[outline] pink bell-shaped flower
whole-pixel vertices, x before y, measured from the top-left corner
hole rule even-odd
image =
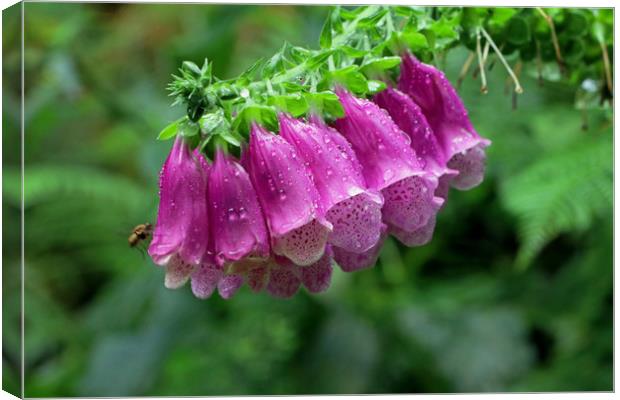
[[[379,254],[387,236],[387,226],[384,224],[381,229],[381,235],[379,240],[373,247],[362,253],[357,253],[349,252],[343,249],[335,247],[333,249],[334,255],[334,259],[344,272],[351,272],[372,267],[376,264]]]
[[[218,149],[208,178],[209,206],[209,215],[211,223],[211,235],[214,245],[214,254],[215,262],[220,266],[225,266],[248,257],[258,259],[265,259],[269,257],[269,246],[267,230],[257,197],[248,174],[240,164],[222,150]]]
[[[270,133],[260,126],[253,124],[251,131],[246,164],[253,185],[261,205],[270,235],[273,253],[287,257],[296,264],[303,266],[313,264],[323,256],[332,225],[326,220],[319,202],[319,197],[310,174],[291,145],[284,138]]]
[[[386,112],[370,101],[357,98],[342,88],[335,89],[345,110],[345,117],[336,121],[336,128],[351,144],[361,164],[366,182],[370,188],[381,191],[384,198],[383,220],[388,226],[407,231],[413,231],[427,224],[436,214],[436,202],[442,200],[433,196],[437,185],[437,176],[424,170],[411,146],[409,137],[399,129]]]
[[[326,214],[326,218],[334,226],[328,241],[333,245],[353,253],[362,253],[375,246],[380,237],[381,221],[381,208],[384,200],[377,191],[368,190],[361,172],[361,168],[349,143],[337,132],[315,119],[315,123],[305,123],[284,114],[279,114],[280,135],[293,145],[298,155],[312,174],[315,185],[319,193],[322,207]]]
[[[484,150],[492,142],[479,136],[471,123],[466,109],[456,91],[442,72],[417,60],[411,53],[407,53],[402,56],[401,70],[398,87],[401,91],[410,96],[421,109],[436,136],[446,158],[448,167],[460,171],[451,181],[451,185],[460,190],[467,190],[480,184],[484,177],[486,156]]]
[[[411,146],[415,152],[424,169],[434,174],[438,179],[447,174],[451,176],[458,174],[458,172],[447,168],[447,160],[432,130],[420,108],[409,96],[394,88],[389,87],[375,96],[373,101],[382,108],[386,110],[398,127],[410,137],[411,141]]]
[[[167,266],[166,287],[175,288],[184,284],[195,267],[200,264],[207,255],[209,236],[209,229],[206,195],[207,195],[206,174],[204,167],[192,152],[182,137],[178,136],[175,140],[173,147],[164,164],[160,174],[159,191],[160,200],[157,220],[148,253],[156,264]]]

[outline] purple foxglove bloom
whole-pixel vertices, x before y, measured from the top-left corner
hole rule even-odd
[[[262,259],[269,257],[269,247],[267,230],[257,197],[248,175],[244,168],[229,155],[218,148],[208,181],[209,203],[209,219],[211,223],[211,234],[214,245],[215,262],[221,266],[238,261],[247,257]]]
[[[427,224],[428,220],[436,213],[433,203],[437,179],[433,174],[424,170],[410,144],[409,137],[399,129],[386,112],[370,101],[358,99],[342,88],[335,89],[345,110],[345,117],[336,121],[336,128],[351,144],[363,168],[363,174],[369,187],[381,191],[384,197],[383,220],[387,224],[410,232]]]
[[[153,239],[148,250],[149,254],[157,265],[165,265],[169,263],[174,255],[178,255],[182,262],[193,265],[197,265],[201,263],[207,250],[209,236],[206,197],[206,178],[203,169],[181,136],[177,136],[171,151],[163,166],[160,175],[160,201],[157,220],[153,235]]]
[[[335,247],[333,249],[334,255],[334,259],[344,272],[351,272],[372,267],[376,264],[378,257],[387,235],[387,227],[384,223],[381,230],[381,235],[379,240],[375,246],[363,253],[355,253],[346,251],[343,249]]]
[[[420,106],[440,144],[448,163],[448,167],[459,171],[459,175],[453,178],[451,182],[452,186],[460,190],[467,190],[480,184],[484,178],[485,160],[484,148],[490,145],[490,141],[479,136],[471,123],[462,101],[454,88],[442,72],[431,66],[422,63],[409,52],[402,56],[401,70],[398,88],[413,99]]]
[[[425,225],[416,229],[411,231],[407,231],[390,225],[389,233],[396,237],[400,242],[407,246],[412,247],[421,246],[427,244],[432,238],[436,223],[436,213],[428,221]],[[444,199],[440,197],[435,197],[435,201],[433,203],[436,211],[440,210],[444,202]]]
[[[329,242],[333,245],[351,252],[362,253],[375,246],[380,237],[382,198],[378,192],[368,190],[361,172],[361,168],[349,144],[340,134],[321,123],[315,124],[305,123],[284,114],[279,114],[280,135],[293,145],[298,155],[312,174],[314,182],[319,193],[322,207],[326,212],[326,218],[333,226],[333,230],[329,237]]]
[[[246,163],[249,167],[249,174],[265,216],[271,239],[273,253],[287,257],[297,265],[311,265],[322,257],[332,226],[325,218],[324,213],[319,203],[319,197],[310,174],[291,145],[282,137],[272,134],[256,124],[252,125]]]
[[[447,160],[444,155],[443,151],[436,138],[421,109],[410,97],[398,90],[390,87],[381,92],[374,97],[373,101],[382,108],[387,111],[397,126],[411,138],[411,145],[415,152],[424,169],[434,174],[439,178],[447,174],[453,176],[459,172],[447,168]]]

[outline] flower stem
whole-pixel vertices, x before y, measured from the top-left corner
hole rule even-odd
[[[541,52],[540,42],[536,39],[536,65],[538,78],[538,82],[539,86],[543,86],[543,75],[542,71],[543,65],[542,61]]]
[[[481,79],[481,92],[484,94],[488,93],[485,71],[483,58],[481,50],[481,39],[480,30],[478,30],[476,37],[476,51],[478,59],[479,68]]]
[[[606,82],[608,90],[609,90],[610,94],[613,94],[613,87],[612,82],[610,62],[607,47],[604,42],[605,41],[599,41],[600,44],[602,52],[604,66]]]
[[[513,81],[515,86],[515,92],[519,94],[523,92],[523,88],[521,86],[517,77],[510,67],[495,43],[490,36],[483,27],[480,27],[480,31],[484,36],[491,46],[509,74]]]
[[[457,89],[461,89],[460,88],[464,79],[467,74],[470,67],[475,57],[475,53],[474,52],[470,52],[461,69],[457,80]]]
[[[562,74],[566,72],[564,61],[561,53],[558,38],[555,30],[555,26],[551,17],[547,14],[545,12],[541,7],[537,7],[537,11],[541,14],[550,28],[552,41],[554,48],[558,65]]]

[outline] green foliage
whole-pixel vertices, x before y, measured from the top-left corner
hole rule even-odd
[[[519,230],[522,243],[516,262],[521,267],[528,265],[544,245],[561,233],[574,232],[583,232],[592,226],[593,222],[606,215],[612,206],[612,166],[611,135],[598,135],[593,138],[588,137],[578,141],[565,150],[540,160],[534,163],[521,172],[511,177],[502,186],[503,200],[509,210],[519,217]]]

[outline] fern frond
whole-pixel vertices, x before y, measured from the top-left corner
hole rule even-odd
[[[518,218],[518,226],[521,245],[516,260],[517,267],[522,268],[526,267],[545,245],[561,233],[582,231],[588,229],[598,216],[611,214],[612,206],[612,155],[611,136],[584,139],[560,153],[550,155],[536,162],[521,173],[505,181],[501,187],[502,201],[506,208]]]

